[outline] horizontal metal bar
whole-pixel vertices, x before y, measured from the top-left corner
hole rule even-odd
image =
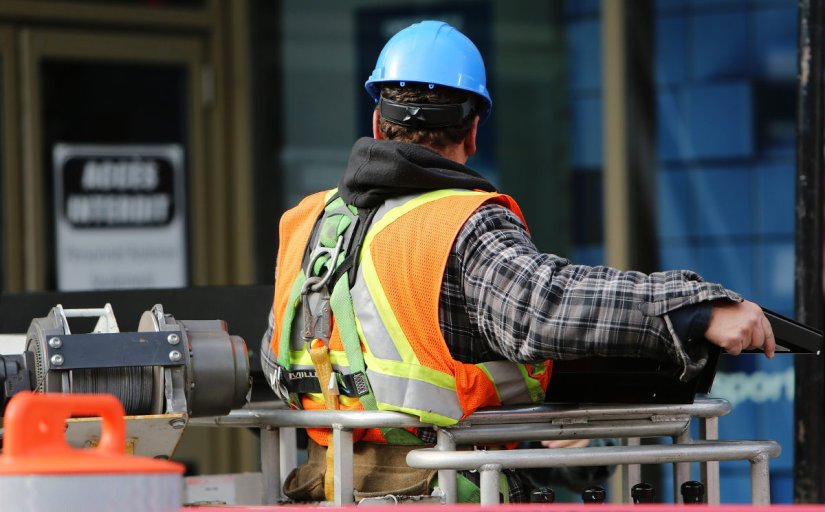
[[[577,439],[641,437],[675,436],[686,430],[690,423],[688,419],[683,421],[653,422],[646,420],[630,420],[626,421],[614,420],[582,424],[562,425],[528,423],[530,424],[482,425],[470,427],[447,428],[456,444],[469,444],[560,439]]]
[[[572,405],[542,404],[531,406],[519,406],[480,410],[458,424],[466,425],[536,422],[559,420],[572,420],[654,418],[659,417],[670,418],[678,416],[701,417],[717,417],[729,414],[731,410],[731,404],[724,399],[710,398],[698,398],[691,404],[594,404]]]
[[[415,417],[401,413],[382,411],[333,411],[321,410],[315,411],[280,409],[263,410],[259,409],[242,409],[231,411],[229,415],[210,418],[196,418],[190,419],[189,425],[204,426],[254,427],[330,427],[334,424],[338,424],[345,428],[420,427],[425,427],[430,425],[422,423]]]
[[[74,309],[65,309],[63,310],[65,317],[69,318],[73,318],[96,317],[105,316],[109,314],[108,310],[104,308],[76,308]]]
[[[666,422],[677,421],[686,421],[691,417],[716,417],[728,414],[732,408],[727,401],[720,399],[697,399],[693,404],[655,405],[593,405],[577,406],[545,404],[530,406],[507,407],[478,411],[452,428],[473,427],[481,425],[539,423],[553,422],[558,423],[584,423],[591,421],[640,419]],[[268,401],[267,406],[235,410],[226,416],[189,420],[201,426],[224,426],[247,427],[263,426],[286,427],[328,427],[336,423],[348,428],[395,427],[421,427],[430,425],[420,422],[417,418],[400,413],[381,411],[317,411],[297,410],[275,407]]]
[[[487,464],[498,464],[505,468],[559,467],[612,465],[625,464],[657,464],[661,463],[742,460],[754,460],[760,457],[777,457],[781,451],[779,444],[773,441],[709,441],[680,445],[613,446],[607,447],[557,449],[482,450],[468,451],[440,451],[434,448],[425,448],[409,452],[406,459],[408,465],[415,468],[436,469],[472,470]]]

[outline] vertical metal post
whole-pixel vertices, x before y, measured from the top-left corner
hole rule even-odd
[[[705,483],[706,493],[706,503],[710,505],[720,505],[720,488],[719,461],[707,461],[700,464],[700,479]],[[718,440],[718,417],[700,418],[699,429],[699,433],[700,439],[707,440]]]
[[[499,483],[502,467],[497,464],[486,464],[479,468],[480,474],[480,505],[485,506],[500,505],[499,493]]]
[[[261,462],[262,477],[264,489],[263,504],[277,504],[281,497],[281,482],[280,461],[281,457],[280,436],[279,428],[268,426],[260,429],[260,440]]]
[[[641,465],[637,464],[627,464],[622,466],[622,501],[626,503],[632,503],[631,488],[635,483],[641,482]],[[623,442],[627,446],[640,446],[641,442],[640,438],[628,438]]]
[[[624,269],[632,269],[650,272],[657,270],[655,158],[655,99],[653,53],[653,2],[649,0],[612,0],[602,2],[602,95],[603,99],[604,221],[605,252],[608,265]]]
[[[458,499],[457,492],[457,474],[456,470],[438,469],[438,485],[444,493],[445,499],[445,503],[450,504],[457,503]],[[442,428],[437,428],[437,441],[436,448],[440,451],[452,451],[456,449],[456,444],[454,439],[450,432]]]
[[[280,438],[279,442],[280,448],[280,458],[279,462],[280,476],[280,488],[282,489],[285,480],[292,470],[297,467],[297,435],[296,428],[292,427],[283,427],[279,429],[280,431]]]
[[[691,479],[691,466],[689,462],[673,463],[673,483],[674,503],[681,503],[680,484]],[[677,436],[673,436],[673,444],[687,444],[691,441],[689,428],[687,429]]]
[[[823,326],[822,266],[823,258],[823,176],[823,0],[799,0],[798,83],[797,106],[796,232],[795,305],[796,319],[819,329]],[[794,502],[799,503],[825,503],[825,442],[820,434],[825,428],[823,409],[825,402],[825,365],[821,356],[795,356],[794,443]]]
[[[332,424],[333,435],[334,455],[333,472],[334,470],[334,502],[336,506],[340,506],[354,503],[353,452],[353,438],[352,431],[339,424]]]
[[[769,458],[766,454],[761,454],[755,459],[751,461],[752,505],[770,505],[770,492],[769,469],[768,462]]]

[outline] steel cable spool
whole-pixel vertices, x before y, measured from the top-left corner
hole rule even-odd
[[[26,351],[33,353],[36,384],[33,389],[38,392],[83,393],[107,393],[116,396],[121,402],[128,415],[143,415],[152,413],[152,402],[154,390],[158,383],[152,367],[131,366],[104,368],[83,368],[57,372],[59,365],[48,359],[48,348],[49,340],[66,335],[69,331],[65,317],[61,316],[62,308],[56,308],[47,317],[33,319],[27,334]]]
[[[153,367],[124,367],[116,368],[79,369],[70,371],[70,393],[106,393],[115,395],[122,403],[127,415],[143,415],[152,413],[152,400],[154,387],[153,376]]]

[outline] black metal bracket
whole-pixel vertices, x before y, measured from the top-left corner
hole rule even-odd
[[[154,332],[90,333],[52,336],[46,341],[49,370],[65,370],[99,368],[111,368],[131,366],[183,366],[189,351],[184,348],[184,341],[179,331],[162,331]]]

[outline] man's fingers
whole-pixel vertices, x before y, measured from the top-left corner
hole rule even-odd
[[[768,358],[772,358],[775,353],[776,342],[770,323],[760,308],[757,309],[758,318],[751,334],[750,349],[761,349]]]
[[[763,350],[765,354],[768,358],[772,358],[775,354],[776,343],[774,335],[770,323],[763,313],[762,320],[762,326],[765,333],[765,340],[763,346]]]
[[[728,354],[739,355],[743,350],[754,349],[762,349],[767,357],[774,357],[776,344],[772,329],[761,308],[757,304],[747,301],[732,303],[714,304],[709,324],[705,334],[706,339],[724,349]]]
[[[726,346],[723,347],[726,353],[735,356],[740,354],[742,350],[743,343],[743,339],[739,338],[734,340]]]
[[[761,319],[765,315],[761,315],[761,309],[759,313],[759,317],[754,322],[754,326],[751,332],[751,336],[750,345],[749,349],[759,349],[764,347],[766,333],[765,333]]]

